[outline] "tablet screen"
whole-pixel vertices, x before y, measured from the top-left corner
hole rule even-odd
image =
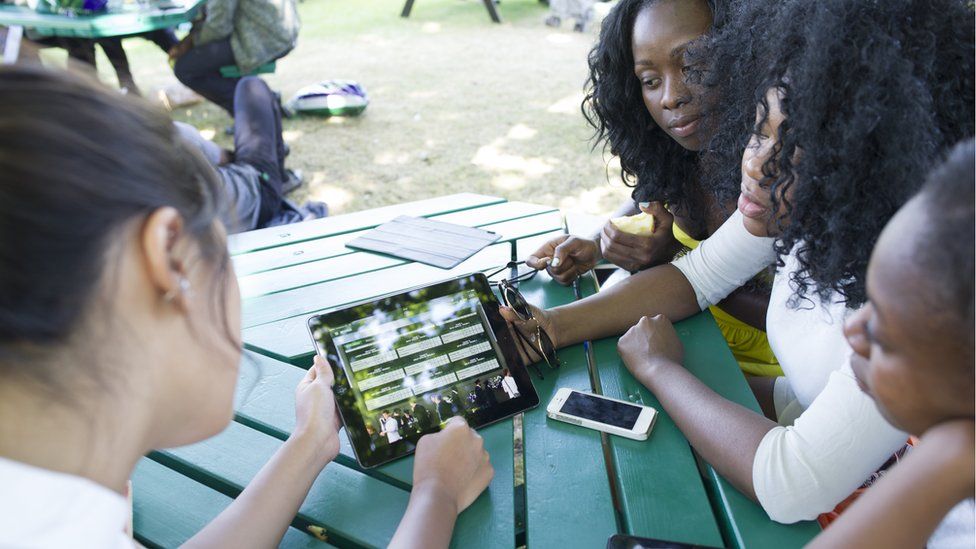
[[[310,319],[309,325],[318,348],[324,351],[335,371],[337,400],[351,441],[361,465],[369,467],[412,452],[419,436],[436,431],[451,417],[462,414],[474,428],[507,417],[539,402],[526,373],[519,365],[510,335],[497,311],[498,305],[483,275],[473,275],[359,304]]]

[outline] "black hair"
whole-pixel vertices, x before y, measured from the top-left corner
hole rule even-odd
[[[702,222],[704,209],[698,183],[699,153],[684,148],[654,123],[643,102],[641,86],[634,74],[632,37],[635,19],[642,10],[662,0],[621,0],[603,21],[599,40],[588,55],[589,74],[585,87],[585,97],[581,107],[584,117],[594,129],[594,149],[602,144],[602,149],[619,158],[621,169],[620,177],[625,184],[634,187],[633,196],[635,201],[665,200],[673,210],[685,211],[693,222]],[[713,14],[713,26],[719,25],[724,16],[724,10],[716,6],[715,0],[704,0]]]
[[[966,369],[971,370],[974,338],[974,283],[976,255],[976,241],[974,234],[976,227],[976,149],[971,139],[958,144],[951,152],[946,161],[933,171],[919,196],[927,220],[916,224],[918,231],[914,241],[914,249],[919,267],[925,271],[926,283],[922,292],[932,301],[927,305],[934,311],[949,313],[950,322],[968,343],[964,345],[970,354]]]
[[[781,259],[795,249],[799,267],[792,277],[794,307],[811,294],[825,301],[836,291],[851,309],[866,302],[865,277],[870,253],[887,220],[919,189],[925,175],[947,146],[974,134],[974,11],[962,0],[817,0],[769,0],[746,3],[708,45],[714,62],[705,80],[720,87],[753,70],[762,75],[758,86],[741,90],[712,113],[717,125],[704,158],[719,165],[703,169],[703,185],[720,196],[728,191],[729,155],[742,155],[743,125],[757,134],[768,111],[764,93],[771,87],[779,87],[784,95],[781,106],[785,118],[770,160],[763,167],[764,179],[759,183],[771,191],[774,211],[778,211],[782,196],[787,215],[777,221],[781,233],[774,244]],[[752,122],[757,104],[761,115],[758,125]],[[750,98],[753,109],[741,111]]]
[[[15,364],[69,343],[96,299],[114,246],[124,225],[141,220],[160,207],[174,207],[183,218],[184,230],[197,243],[204,258],[216,267],[215,283],[222,283],[229,259],[216,224],[223,190],[218,176],[198,152],[179,138],[169,117],[140,100],[118,94],[85,77],[66,72],[28,66],[4,66],[0,68],[0,375],[25,375],[49,387],[58,386],[65,373]],[[222,300],[214,308],[224,311]],[[224,291],[215,292],[223,300]]]

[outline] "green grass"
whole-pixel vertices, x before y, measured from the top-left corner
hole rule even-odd
[[[588,53],[597,32],[573,33],[565,21],[559,30],[542,25],[548,8],[534,0],[503,0],[498,7],[504,24],[492,24],[480,0],[416,0],[410,19],[400,18],[401,0],[307,0],[298,5],[303,25],[297,48],[278,62],[276,73],[265,78],[287,98],[303,85],[330,78],[351,78],[365,85],[372,102],[363,117],[344,119],[286,119],[285,138],[293,150],[288,165],[303,170],[307,183],[292,197],[326,200],[335,214],[458,192],[478,192],[596,214],[608,214],[631,192],[608,167],[600,151],[590,151],[590,130],[579,111]],[[175,81],[164,55],[149,42],[133,39],[126,42],[136,80],[145,93]],[[175,118],[196,125],[223,145],[230,143],[221,130],[232,122],[214,105],[202,104],[173,112]],[[99,62],[104,80],[115,83],[107,61]]]

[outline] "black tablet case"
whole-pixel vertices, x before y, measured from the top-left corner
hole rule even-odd
[[[451,269],[500,238],[498,234],[480,229],[422,218],[406,216],[400,216],[345,244],[350,248],[389,255],[446,269]]]

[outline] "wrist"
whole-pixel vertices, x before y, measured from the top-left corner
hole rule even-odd
[[[658,356],[648,356],[643,359],[643,367],[639,369],[638,381],[650,388],[654,383],[655,380],[661,379],[661,374],[668,370],[682,367],[676,362],[666,357]]]
[[[604,259],[602,251],[602,240],[600,234],[591,239],[594,244],[595,253],[594,254],[594,264],[598,264]]]
[[[430,511],[435,511],[444,516],[456,516],[460,513],[458,503],[452,493],[443,482],[436,479],[426,479],[420,483],[413,486],[411,490],[409,505],[419,505]]]
[[[298,428],[288,438],[285,445],[300,455],[312,466],[322,469],[338,455],[339,443],[337,434],[329,436],[306,428]]]

